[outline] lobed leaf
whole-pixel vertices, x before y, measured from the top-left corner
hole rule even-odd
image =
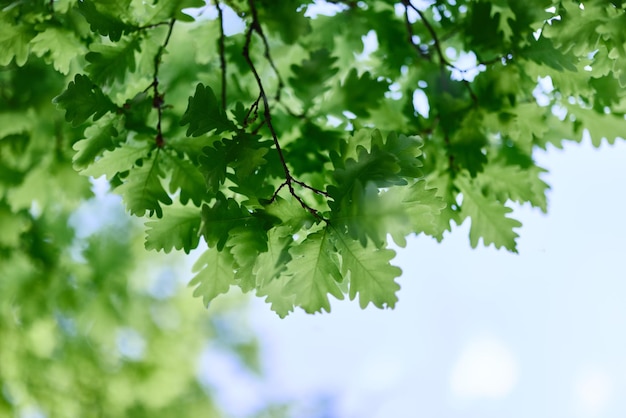
[[[339,260],[331,240],[331,234],[327,227],[319,231],[311,233],[300,243],[292,248],[290,252],[292,258],[288,265],[285,274],[289,279],[285,285],[284,292],[294,295],[294,303],[303,308],[308,314],[324,310],[330,313],[330,303],[328,297],[329,293],[341,301],[344,296],[337,283],[343,280],[339,267]]]
[[[395,293],[401,288],[395,281],[396,277],[400,276],[401,272],[400,268],[390,265],[390,261],[395,255],[395,251],[388,249],[381,249],[369,246],[363,246],[338,230],[332,229],[335,245],[341,256],[341,270],[344,277],[349,276],[349,296],[352,301],[358,293],[360,307],[365,308],[370,303],[379,308],[393,308],[398,299]]]
[[[212,300],[219,295],[228,292],[231,285],[235,284],[234,279],[234,262],[232,257],[228,251],[220,251],[215,248],[210,248],[203,253],[194,264],[192,270],[197,273],[190,282],[189,286],[195,286],[193,294],[196,297],[202,296],[205,306],[208,306]]]
[[[229,120],[225,112],[219,103],[213,91],[210,86],[205,86],[200,82],[196,88],[195,95],[189,98],[187,108],[180,121],[180,126],[189,125],[186,136],[199,136],[212,131],[217,134],[227,131],[234,131],[236,128],[233,122]]]
[[[93,115],[93,120],[96,121],[108,113],[116,111],[117,107],[102,91],[97,85],[93,83],[89,77],[85,75],[77,74],[69,84],[66,90],[52,100],[60,108],[65,110],[65,117],[66,121],[70,122],[75,126],[79,125],[87,120]]]
[[[159,218],[163,217],[163,213],[162,204],[168,205],[173,202],[163,187],[161,180],[164,174],[160,165],[159,152],[154,152],[152,156],[143,160],[141,165],[131,170],[121,185],[116,188],[115,192],[121,195],[127,208],[132,215],[143,216],[147,211],[152,216],[154,213]]]
[[[176,207],[165,209],[162,219],[154,220],[145,222],[146,232],[145,249],[152,250],[163,251],[168,254],[173,248],[177,250],[183,250],[187,254],[198,246],[200,234],[199,233],[201,221],[200,210],[195,207]]]
[[[515,239],[519,236],[513,229],[521,226],[521,222],[505,216],[513,210],[503,205],[504,204],[485,196],[478,190],[474,187],[470,179],[465,176],[458,176],[455,183],[463,194],[463,201],[461,207],[461,215],[471,218],[470,237],[470,242],[473,248],[477,246],[480,238],[482,238],[484,245],[488,246],[493,243],[497,249],[503,247],[513,252],[517,252]]]

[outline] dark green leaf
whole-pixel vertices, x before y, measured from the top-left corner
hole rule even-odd
[[[215,130],[215,135],[227,131],[234,131],[236,128],[233,122],[229,120],[210,86],[205,86],[201,83],[197,85],[194,96],[189,98],[187,109],[180,120],[180,126],[189,125],[186,136],[199,136]]]
[[[76,126],[84,122],[93,115],[93,120],[96,121],[109,112],[114,112],[117,108],[109,98],[103,94],[102,90],[96,85],[86,75],[77,74],[69,84],[66,90],[52,100],[60,108],[65,110],[65,120]]]

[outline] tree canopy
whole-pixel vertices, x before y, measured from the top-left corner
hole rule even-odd
[[[207,304],[234,285],[265,299],[280,317],[299,307],[307,312],[330,311],[330,297],[358,299],[360,306],[393,307],[397,300],[399,268],[390,264],[395,254],[389,243],[405,246],[407,234],[425,234],[441,241],[454,225],[471,222],[469,242],[515,251],[520,223],[512,217],[512,204],[529,204],[545,212],[547,184],[540,178],[545,170],[534,163],[533,151],[588,137],[597,146],[625,135],[626,17],[623,1],[494,0],[490,1],[330,1],[323,7],[305,1],[223,0],[206,5],[200,0],[158,1],[120,0],[27,2],[4,0],[0,22],[0,218],[3,265],[15,273],[3,276],[3,286],[14,286],[19,277],[59,266],[59,251],[48,252],[48,246],[70,246],[48,221],[51,213],[65,213],[92,195],[89,178],[105,177],[130,214],[145,220],[145,249],[189,252],[204,242],[208,248],[195,263],[192,285]],[[67,281],[67,270],[58,279]]]

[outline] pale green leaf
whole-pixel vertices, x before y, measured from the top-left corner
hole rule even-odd
[[[145,141],[141,142],[131,142],[123,144],[110,151],[106,149],[100,157],[95,159],[93,163],[81,171],[81,174],[97,178],[103,176],[110,180],[119,173],[127,171],[134,167],[138,161],[146,157],[153,146],[150,142]],[[100,152],[108,143],[105,129],[101,129],[97,132],[103,135],[101,144],[94,143],[91,147],[93,149],[92,154]],[[76,147],[82,147],[83,141],[95,141],[100,135],[79,141],[74,148],[84,156],[80,160],[85,160],[86,154],[86,149]],[[75,159],[75,167],[79,167],[79,162]]]
[[[352,301],[358,293],[360,307],[364,308],[370,303],[379,308],[393,308],[398,299],[396,293],[401,288],[394,279],[401,275],[401,269],[390,264],[390,260],[395,257],[395,251],[388,249],[381,249],[371,246],[362,246],[359,242],[340,232],[333,230],[335,245],[341,257],[341,271],[344,276],[349,276],[349,296]]]
[[[146,232],[145,249],[152,250],[163,251],[168,254],[173,248],[177,250],[184,250],[187,254],[198,246],[200,234],[201,214],[199,208],[193,207],[172,207],[165,210],[162,219],[153,220],[145,222]]]
[[[290,277],[285,287],[285,292],[294,296],[295,304],[301,307],[308,313],[318,312],[324,310],[330,313],[330,303],[327,295],[331,294],[339,300],[343,299],[343,294],[337,284],[342,278],[338,265],[339,261],[330,238],[330,231],[326,228],[308,235],[299,245],[292,247],[291,253],[292,259],[287,266],[286,276]]]
[[[503,247],[513,252],[517,252],[515,239],[519,236],[513,229],[521,226],[521,222],[505,216],[513,210],[497,201],[482,194],[480,190],[476,188],[471,179],[464,175],[459,175],[455,182],[463,195],[463,201],[461,207],[461,215],[471,218],[470,237],[470,243],[474,249],[477,245],[481,237],[485,246],[494,244],[497,249]]]
[[[194,264],[192,270],[197,273],[190,282],[189,286],[195,287],[193,294],[196,297],[202,297],[203,301],[206,306],[219,295],[228,292],[231,285],[235,284],[234,277],[234,268],[232,256],[226,251],[219,251],[215,248],[210,248],[203,253]]]

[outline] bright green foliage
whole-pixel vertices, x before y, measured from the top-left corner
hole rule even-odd
[[[54,194],[38,186],[48,170],[68,182],[72,167],[84,176],[105,177],[133,216],[146,217],[146,249],[190,251],[204,242],[209,248],[196,264],[194,285],[207,304],[234,285],[266,299],[281,317],[299,306],[307,312],[330,311],[333,298],[358,297],[360,306],[394,307],[400,271],[391,264],[390,241],[403,246],[409,234],[423,234],[441,240],[461,222],[470,222],[470,242],[515,251],[519,225],[513,206],[527,204],[547,212],[545,170],[535,163],[533,152],[589,136],[595,146],[626,136],[626,56],[625,13],[623,2],[529,0],[434,1],[431,5],[409,1],[335,1],[331,15],[312,16],[313,1],[217,0],[205,11],[200,0],[156,1],[115,0],[49,3],[15,2],[3,9],[0,30],[0,82],[13,86],[33,85],[38,97],[19,94],[19,87],[4,88],[0,129],[1,163],[0,225],[29,206],[27,186],[37,188],[46,203]],[[69,124],[61,126],[32,119],[53,100]],[[241,20],[242,33],[225,27],[216,8],[233,10]],[[17,221],[5,240],[14,244],[23,225]],[[48,132],[48,142],[33,146],[28,138]],[[85,190],[84,178],[76,177],[77,190]]]

